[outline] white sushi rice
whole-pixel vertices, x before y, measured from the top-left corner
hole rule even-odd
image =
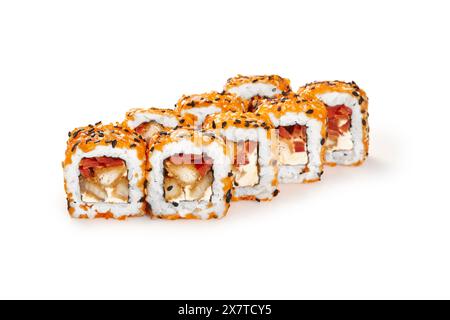
[[[126,123],[131,129],[136,129],[139,125],[153,121],[167,128],[173,128],[177,127],[179,123],[177,117],[174,115],[168,115],[170,114],[165,115],[157,113],[154,113],[150,111],[142,111],[134,113],[134,120],[127,120]]]
[[[259,183],[254,186],[241,186],[235,187],[235,197],[254,196],[258,199],[272,199],[274,191],[276,190],[276,186],[273,186],[273,181],[275,177],[276,171],[271,162],[273,157],[272,150],[272,142],[267,137],[267,131],[263,128],[253,128],[249,129],[230,127],[229,128],[220,130],[220,135],[229,141],[236,142],[254,141],[258,142]]]
[[[351,127],[350,131],[352,136],[353,148],[352,150],[337,151],[327,150],[326,155],[326,162],[333,162],[342,165],[351,165],[363,160],[365,155],[364,153],[363,136],[362,119],[361,108],[357,97],[347,93],[335,92],[328,92],[328,93],[316,95],[323,103],[330,107],[340,105],[344,105],[352,109],[351,123]]]
[[[274,85],[262,82],[256,82],[254,83],[247,83],[227,89],[228,92],[235,94],[240,97],[247,100],[255,96],[268,97],[270,98],[277,94],[283,93]]]
[[[148,181],[147,186],[148,193],[147,200],[151,207],[152,214],[161,217],[178,214],[182,217],[191,214],[201,219],[208,219],[211,213],[216,213],[219,218],[223,217],[226,213],[224,187],[222,179],[226,178],[231,170],[231,161],[224,152],[223,145],[218,142],[214,141],[207,145],[199,145],[187,138],[180,141],[170,143],[164,146],[162,151],[156,150],[149,154],[149,159],[152,169],[147,176]],[[173,203],[165,201],[163,183],[164,185],[164,161],[172,156],[180,153],[187,154],[200,155],[204,154],[213,160],[213,173],[214,177],[212,187],[212,195],[210,201],[183,201],[179,202],[177,208]],[[208,207],[211,202],[212,206]]]
[[[280,183],[302,183],[306,180],[312,180],[319,179],[321,174],[321,169],[320,167],[322,163],[321,156],[321,150],[322,146],[321,142],[322,138],[321,133],[322,127],[322,123],[315,119],[310,118],[303,113],[297,113],[289,112],[278,118],[272,113],[269,113],[270,118],[275,127],[285,126],[300,125],[307,127],[307,141],[308,163],[306,165],[291,166],[293,165],[279,165],[278,172],[278,176]],[[307,165],[309,172],[304,172]]]
[[[207,107],[197,107],[189,109],[182,110],[181,114],[183,115],[187,114],[191,114],[197,117],[197,119],[195,125],[196,128],[201,128],[207,116],[213,114],[221,113],[222,109],[214,105],[211,105]]]
[[[142,168],[143,160],[139,160],[136,149],[128,149],[114,148],[106,146],[98,146],[92,151],[85,153],[79,147],[72,157],[72,163],[64,167],[64,175],[67,188],[67,192],[72,194],[73,201],[70,206],[74,208],[72,216],[77,219],[82,215],[87,215],[88,218],[92,219],[99,213],[111,212],[115,218],[126,216],[139,216],[145,213],[141,211],[142,205],[140,201],[144,196],[144,192],[137,187],[139,181],[143,178],[144,174]],[[79,167],[80,161],[84,158],[92,158],[95,157],[106,157],[119,158],[125,161],[128,172],[127,177],[129,181],[129,203],[87,203],[82,200],[81,196],[79,179],[80,173]],[[88,208],[87,211],[80,207]]]

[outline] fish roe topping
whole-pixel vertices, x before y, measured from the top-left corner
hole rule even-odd
[[[263,114],[272,114],[279,119],[283,115],[290,112],[295,113],[305,113],[309,118],[313,118],[325,124],[327,120],[327,111],[325,105],[318,99],[308,94],[300,95],[292,93],[288,95],[279,95],[271,99],[262,100],[256,112]]]
[[[72,161],[71,159],[73,154],[79,149],[86,153],[92,151],[98,146],[109,146],[113,148],[126,149],[135,149],[138,153],[138,159],[145,159],[146,144],[142,137],[128,128],[124,128],[118,124],[113,124],[103,125],[100,121],[94,125],[90,125],[74,129],[73,131],[69,132],[69,138],[67,142],[66,156],[65,158],[64,165],[69,165]]]
[[[204,128],[207,130],[225,129],[229,127],[235,127],[244,129],[259,128],[263,128],[267,130],[274,128],[271,122],[269,117],[265,114],[261,113],[239,112],[238,113],[226,112],[227,113],[216,114],[208,116],[204,124]]]
[[[250,76],[238,75],[235,77],[229,78],[225,86],[225,92],[231,88],[245,84],[252,83],[264,83],[273,85],[281,91],[284,92],[290,92],[291,90],[290,84],[290,80],[277,75],[262,75]]]
[[[332,92],[336,92],[347,93],[352,95],[357,98],[361,109],[367,111],[368,105],[368,98],[366,94],[354,81],[350,82],[339,81],[329,81],[315,82],[309,83],[304,86],[299,88],[298,93],[302,95],[307,94],[311,94],[315,96],[321,94]]]
[[[195,108],[207,107],[214,106],[222,109],[223,112],[229,111],[234,112],[244,111],[246,106],[244,101],[239,97],[233,94],[224,92],[219,93],[217,92],[211,92],[207,93],[190,95],[183,95],[178,101],[176,105],[176,111],[180,114],[184,113],[183,111]]]

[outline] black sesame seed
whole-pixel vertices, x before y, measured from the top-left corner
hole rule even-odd
[[[235,124],[240,124],[241,122],[241,120],[240,119],[236,119],[235,122]]]
[[[212,125],[213,129],[216,129],[216,124],[213,120]]]
[[[277,189],[273,192],[273,196],[275,197],[278,196],[279,192],[279,190]]]
[[[359,102],[360,106],[364,101],[363,97],[360,97]]]
[[[232,192],[233,191],[229,190],[226,195],[226,202],[229,203],[231,202],[232,198]]]
[[[100,122],[95,123],[95,126],[98,126],[102,124],[102,121],[98,121]]]
[[[133,143],[133,144],[130,145],[130,147],[131,149],[136,147],[137,145]]]
[[[357,91],[353,91],[352,94],[355,96],[359,96],[359,93]]]
[[[362,120],[362,125],[365,126],[366,126],[367,123],[365,119]]]
[[[179,205],[177,202],[173,202],[172,204],[173,206],[178,207]]]
[[[71,150],[73,153],[75,150],[78,146],[80,142],[76,142],[73,146]]]
[[[169,192],[173,190],[173,186],[169,186],[167,189],[168,192],[169,190]]]
[[[115,148],[117,145],[117,140],[113,140],[111,143],[113,148]]]
[[[222,124],[222,128],[225,128],[227,126],[227,122],[225,120]]]
[[[82,130],[78,130],[73,133],[73,138],[76,138],[77,136]]]
[[[311,114],[315,111],[312,109],[310,109],[306,111],[306,114]]]
[[[280,107],[278,107],[277,111],[280,112],[281,112],[282,108]]]
[[[180,122],[181,124],[185,123],[185,119],[181,119]]]
[[[322,138],[320,143],[322,144],[320,145],[324,145],[325,144],[325,140],[326,139]]]
[[[249,127],[250,126],[250,122],[249,121],[245,121],[245,127]]]
[[[233,173],[231,172],[229,172],[228,175],[228,177],[231,177],[229,178],[233,177]]]

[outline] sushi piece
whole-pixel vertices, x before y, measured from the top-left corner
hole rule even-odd
[[[326,106],[328,113],[328,137],[326,141],[326,154],[325,159],[327,165],[360,165],[365,161],[368,155],[369,145],[368,104],[368,98],[365,92],[357,86],[355,82],[348,83],[340,81],[311,82],[298,90],[301,95],[313,95],[321,100]]]
[[[160,135],[148,150],[147,199],[153,217],[168,219],[203,219],[220,218],[226,215],[232,199],[232,182],[233,178],[231,162],[226,153],[226,146],[221,138],[198,131],[183,129],[179,129]]]
[[[327,112],[323,103],[318,99],[311,97],[306,98],[295,94],[290,94],[280,99],[270,99],[263,101],[261,105],[257,108],[257,113],[267,114],[278,131],[278,177],[281,183],[302,183],[319,181],[323,172],[323,161],[325,148]]]
[[[252,113],[231,113],[230,112],[208,116],[204,124],[205,130],[213,130],[225,140],[228,148],[228,153],[233,161],[232,169],[235,179],[234,183],[235,189],[233,200],[254,200],[259,201],[270,200],[279,193],[278,188],[277,167],[276,163],[273,159],[274,144],[272,138],[274,128],[269,118],[264,115]]]
[[[123,123],[123,126],[133,129],[137,133],[142,136],[147,143],[150,143],[155,135],[162,131],[169,131],[181,126],[186,126],[193,125],[192,120],[188,117],[180,118],[173,110],[169,109],[150,108],[146,109],[140,108],[135,108],[126,113],[126,117]]]
[[[70,132],[65,157],[63,164],[65,184],[69,214],[75,218],[108,218],[123,219],[133,216],[141,216],[145,214],[146,206],[144,189],[145,185],[146,143],[135,133],[118,125],[103,125],[99,123],[76,129]]]
[[[195,128],[200,129],[207,115],[230,111],[233,112],[243,112],[245,109],[245,102],[240,98],[235,95],[223,92],[222,93],[214,92],[190,95],[189,96],[185,95],[180,98],[176,105],[176,112],[182,116],[190,115],[195,120]]]
[[[224,89],[225,91],[236,95],[246,100],[247,104],[247,112],[255,112],[259,100],[266,98],[271,98],[280,94],[284,95],[291,92],[290,81],[289,79],[283,78],[277,75],[259,76],[249,76],[237,75],[236,77],[228,79]]]

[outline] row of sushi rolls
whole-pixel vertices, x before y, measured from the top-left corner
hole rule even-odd
[[[96,123],[70,131],[63,166],[68,209],[71,217],[84,219],[109,218],[123,220],[129,217],[144,216],[165,219],[208,219],[225,217],[233,201],[270,201],[279,194],[279,185],[289,183],[313,183],[321,180],[325,165],[357,166],[363,163],[368,155],[369,137],[368,114],[368,99],[365,92],[354,82],[328,81],[308,83],[295,91],[291,89],[290,80],[277,75],[251,76],[238,76],[228,79],[222,92],[212,92],[201,94],[183,95],[173,108],[138,108],[127,111],[124,121],[112,124]]]

